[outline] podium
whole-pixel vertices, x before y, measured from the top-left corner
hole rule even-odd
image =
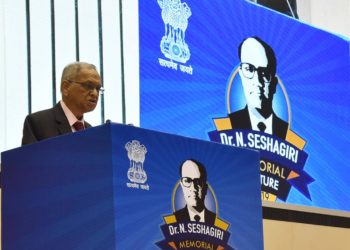
[[[259,168],[259,153],[251,150],[229,146],[123,125],[109,123],[104,125],[28,145],[2,153],[2,170],[1,175],[2,197],[2,250],[57,249],[225,249],[263,249],[262,220]],[[180,165],[187,160],[194,160],[204,164],[207,174],[207,191],[205,197],[205,207],[216,215],[214,223],[190,221],[179,222],[174,213],[187,205],[185,200],[180,182]]]

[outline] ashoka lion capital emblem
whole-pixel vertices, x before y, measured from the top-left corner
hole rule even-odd
[[[136,183],[140,183],[142,184],[146,182],[147,180],[147,175],[143,168],[143,164],[145,160],[145,156],[147,152],[147,151],[146,147],[136,140],[132,140],[125,144],[125,149],[127,150],[130,163],[130,164],[127,175],[129,180]]]
[[[160,45],[161,50],[165,57],[182,63],[186,63],[190,57],[190,52],[188,46],[185,41],[185,32],[187,28],[188,24],[188,19],[192,14],[190,9],[186,3],[181,3],[181,0],[157,0],[158,3],[162,11],[161,15],[164,22],[165,28],[165,34],[162,38]]]

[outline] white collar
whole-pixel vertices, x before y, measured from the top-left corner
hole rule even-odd
[[[75,122],[80,121],[84,123],[84,118],[83,118],[80,120],[77,119],[76,117],[66,105],[62,99],[60,102],[60,104],[61,106],[64,112],[64,113],[68,120],[69,124],[70,125],[73,132],[75,132],[76,131],[73,126],[73,125]]]
[[[196,221],[194,217],[197,215],[201,216],[200,217],[200,218],[199,222],[203,222],[204,224],[205,220],[205,209],[201,210],[203,211],[199,213],[196,211],[194,211],[187,206],[188,211],[190,216],[190,220],[192,221]]]
[[[264,132],[264,133],[271,134],[273,133],[272,128],[273,114],[271,114],[268,118],[264,118],[255,108],[250,108],[248,105],[248,110],[252,128],[252,130],[259,131],[260,131],[258,127],[258,123],[262,122],[265,124],[266,128]]]

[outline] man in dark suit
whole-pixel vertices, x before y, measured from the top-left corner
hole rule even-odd
[[[297,19],[298,19],[297,8],[297,1],[295,0],[256,0],[256,2],[260,4],[275,10],[282,13],[286,14]]]
[[[175,215],[177,222],[187,222],[191,221],[202,222],[207,224],[214,225],[216,217],[216,214],[212,212],[206,208],[204,203],[207,190],[208,186],[207,181],[207,175],[206,170],[203,164],[193,159],[190,159],[183,162],[180,166],[180,174],[181,178],[180,182],[186,203],[185,207],[179,210],[175,211],[174,215]]]
[[[240,44],[238,53],[241,62],[240,64],[239,73],[241,80],[247,105],[242,109],[228,115],[233,129],[246,129],[259,131],[277,136],[285,140],[288,129],[288,123],[279,118],[274,112],[272,106],[273,100],[273,96],[276,90],[276,86],[278,82],[276,75],[276,58],[273,49],[263,41],[257,37],[249,37]]]
[[[62,100],[52,108],[34,113],[27,116],[24,122],[22,144],[23,145],[31,143],[53,137],[91,127],[91,125],[85,121],[83,117],[84,113],[94,110],[98,102],[100,91],[103,91],[100,77],[95,66],[91,64],[83,62],[75,62],[66,66],[63,71],[61,81],[61,88]]]

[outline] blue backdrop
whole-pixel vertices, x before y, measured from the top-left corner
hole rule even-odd
[[[140,81],[141,103],[141,126],[158,130],[209,140],[208,132],[215,130],[213,119],[227,116],[227,114],[244,106],[244,100],[239,77],[231,79],[239,63],[237,47],[245,37],[258,36],[273,48],[277,59],[277,74],[280,80],[274,100],[273,106],[278,115],[289,123],[290,129],[307,142],[303,150],[307,157],[303,170],[308,176],[307,188],[309,197],[293,186],[284,202],[290,203],[350,211],[350,183],[349,166],[350,156],[348,146],[350,141],[349,124],[350,88],[350,63],[349,40],[321,30],[283,15],[241,0],[231,1],[197,1],[193,0],[179,1],[154,0],[152,1],[139,1],[140,37]]]

